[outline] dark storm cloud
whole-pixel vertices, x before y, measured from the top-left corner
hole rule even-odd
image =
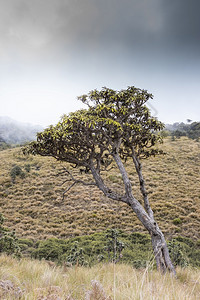
[[[200,1],[198,0],[189,0],[191,1],[185,0],[169,0],[163,2],[163,7],[166,17],[167,20],[166,25],[166,31],[170,32],[171,35],[175,37],[185,40],[189,39],[194,39],[196,43],[197,42],[200,43],[200,20],[199,16],[200,6]]]
[[[42,0],[6,0],[8,1],[1,0],[0,24],[1,44],[6,49],[6,53],[11,49],[16,51],[19,55],[25,52],[30,55],[39,55],[44,51],[45,55],[59,52],[66,54],[72,49],[95,49],[116,46],[122,46],[132,51],[135,49],[155,49],[157,52],[161,48],[185,47],[198,48],[200,43],[200,20],[199,16],[200,4],[198,0],[128,0]]]
[[[142,88],[146,88],[161,99],[156,105],[159,115],[170,117],[174,111],[174,120],[180,107],[187,112],[194,110],[188,118],[195,119],[199,118],[198,107],[199,100],[196,95],[199,84],[200,42],[200,20],[199,16],[200,6],[200,0],[0,0],[0,100],[4,101],[4,112],[14,118],[20,106],[22,117],[43,119],[45,114],[47,122],[56,115],[60,115],[65,111],[73,111],[76,106],[70,98],[86,92],[94,87],[110,86],[117,89],[133,84]],[[193,107],[188,99],[192,99]],[[55,98],[60,104],[55,104]]]
[[[200,20],[199,16],[200,6],[200,0],[171,0],[163,2],[163,6],[165,21],[165,26],[164,35],[169,42],[174,44],[180,47],[185,47],[193,49],[200,53]]]

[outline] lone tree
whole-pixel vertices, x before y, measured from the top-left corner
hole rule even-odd
[[[131,207],[136,214],[138,218],[151,235],[152,245],[158,270],[165,272],[167,269],[175,274],[175,270],[170,258],[166,242],[163,234],[155,220],[149,201],[142,170],[141,159],[162,153],[153,146],[158,142],[161,142],[161,137],[155,133],[163,129],[164,125],[152,116],[145,104],[148,100],[153,98],[152,94],[132,86],[125,90],[117,91],[104,87],[100,91],[94,90],[85,95],[78,97],[78,99],[87,105],[87,109],[79,110],[68,115],[64,115],[59,123],[46,129],[37,135],[37,141],[31,143],[25,151],[26,153],[37,154],[44,156],[51,156],[60,161],[68,162],[86,173],[92,174],[93,182],[77,180],[71,172],[66,169],[72,183],[68,190],[76,183],[97,186],[108,198],[125,203]],[[120,193],[109,187],[103,175],[111,164],[115,164],[119,170],[123,180],[124,188],[124,192]],[[126,170],[124,163],[128,160],[132,161],[139,179],[140,187],[144,202],[143,206],[135,197],[132,190],[132,185]]]

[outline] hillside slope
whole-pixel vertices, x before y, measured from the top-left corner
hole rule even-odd
[[[123,204],[116,203],[106,198],[98,189],[79,185],[74,186],[62,199],[62,192],[68,188],[70,183],[61,184],[66,178],[62,168],[69,165],[57,162],[52,158],[47,158],[36,156],[23,157],[19,148],[5,150],[0,152],[0,210],[6,218],[5,225],[16,230],[17,236],[35,239],[40,239],[53,237],[62,238],[92,233],[110,228],[116,228],[131,232],[137,231],[144,232],[143,228],[130,208]],[[184,137],[178,140],[172,141],[168,138],[161,147],[168,154],[143,161],[143,170],[151,203],[158,223],[168,238],[172,236],[180,235],[196,239],[200,239],[200,178],[199,174],[200,150],[200,143]],[[122,188],[121,179],[118,170],[112,169],[110,173],[105,174],[110,183],[118,190]],[[133,185],[133,192],[137,199],[141,199],[138,184],[134,169],[128,161],[127,166]],[[74,169],[76,176],[81,178],[80,170]]]

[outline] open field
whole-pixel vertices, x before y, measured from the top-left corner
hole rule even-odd
[[[91,268],[80,267],[76,266],[72,268],[63,267],[61,268],[51,265],[44,261],[39,261],[23,259],[19,261],[4,255],[0,255],[0,299],[18,299],[41,300],[75,300],[79,299],[92,300],[110,300],[114,299],[119,300],[128,300],[136,299],[155,300],[159,299],[166,300],[186,300],[199,299],[200,289],[200,271],[193,269],[177,269],[177,278],[173,278],[169,273],[162,276],[156,271],[149,268],[137,270],[128,265],[99,264]]]
[[[79,185],[73,187],[62,200],[62,192],[68,187],[68,183],[61,185],[66,178],[66,174],[58,174],[66,164],[57,163],[53,158],[34,156],[24,157],[18,148],[0,151],[0,210],[6,218],[5,225],[16,230],[17,237],[24,237],[34,239],[41,239],[53,237],[65,238],[92,233],[110,228],[115,228],[131,232],[139,231],[144,232],[143,228],[130,208],[125,205],[114,202],[106,198],[98,189]],[[168,154],[143,161],[143,170],[151,203],[158,223],[168,238],[179,235],[196,239],[200,239],[200,178],[199,174],[200,150],[200,143],[184,137],[178,140],[172,141],[169,137],[160,147]],[[104,174],[110,184],[118,190],[122,189],[120,173],[113,168],[110,173]],[[133,184],[133,191],[137,198],[141,200],[137,178],[131,164],[128,161],[126,166]],[[15,165],[21,168],[22,174],[14,176],[12,172]],[[82,176],[77,168],[73,170],[78,178]]]

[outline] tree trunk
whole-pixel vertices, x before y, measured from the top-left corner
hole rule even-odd
[[[156,262],[157,269],[161,272],[164,273],[168,270],[169,271],[176,275],[176,272],[169,255],[168,247],[163,234],[161,230],[159,228],[153,217],[152,218],[148,216],[148,215],[143,208],[142,205],[138,204],[136,199],[130,199],[129,201],[130,205],[143,225],[148,231],[150,233],[151,237],[152,246]]]
[[[176,272],[174,267],[172,263],[170,258],[168,248],[163,234],[159,229],[159,233],[158,235],[152,234],[151,236],[151,240],[155,258],[157,267],[157,269],[163,273],[164,273],[168,270],[174,274],[175,276],[176,274]]]
[[[113,154],[113,156],[122,176],[123,182],[124,182],[125,190],[127,197],[128,203],[132,208],[136,214],[138,218],[144,226],[149,232],[151,236],[152,245],[157,267],[158,270],[164,273],[168,270],[175,275],[176,273],[175,269],[171,261],[166,241],[162,232],[159,228],[154,218],[153,212],[150,206],[144,180],[143,178],[141,165],[138,158],[133,154],[133,159],[139,179],[141,191],[144,201],[144,208],[135,198],[132,193],[132,187],[124,166],[118,154]]]
[[[175,269],[172,263],[170,258],[168,249],[164,236],[162,232],[159,228],[156,222],[155,223],[154,215],[149,202],[148,195],[145,185],[145,183],[142,172],[142,166],[139,159],[136,154],[133,147],[132,148],[132,157],[139,180],[141,193],[142,193],[144,202],[144,206],[152,222],[154,223],[156,232],[152,232],[150,231],[153,250],[154,252],[157,268],[159,270],[164,273],[165,273],[167,269],[171,272],[175,274],[176,274]]]

